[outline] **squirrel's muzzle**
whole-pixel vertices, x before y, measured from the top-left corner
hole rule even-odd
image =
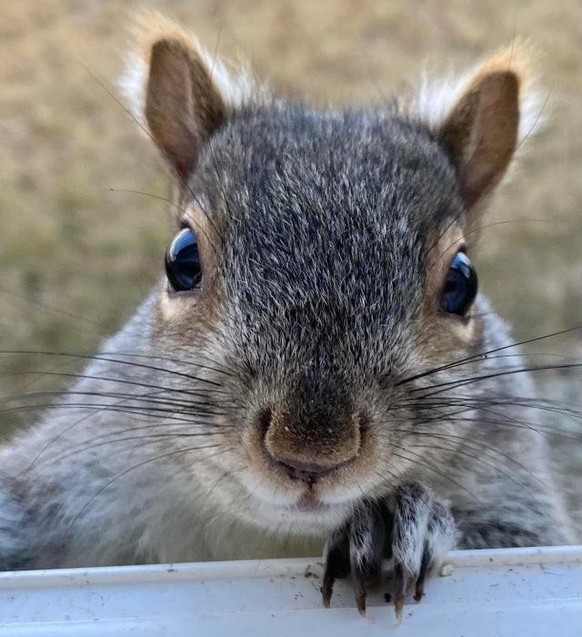
[[[299,404],[295,409],[284,407],[265,410],[261,418],[264,446],[268,454],[292,479],[301,480],[311,484],[327,474],[350,462],[358,456],[362,442],[363,419],[355,413],[345,401],[331,400],[328,398],[324,404],[312,399]]]

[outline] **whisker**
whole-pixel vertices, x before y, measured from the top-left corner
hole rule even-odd
[[[33,305],[57,314],[73,319],[77,326],[79,321],[88,324],[93,327],[88,326],[84,329],[95,331],[95,326],[105,330],[106,326],[105,323],[90,318],[86,316],[79,315],[42,300],[29,298],[13,290],[0,286],[0,292],[1,292],[19,300],[27,305]]]
[[[195,403],[191,399],[185,403],[190,408],[185,412],[177,403],[181,402],[174,400],[170,401],[171,408],[170,412],[171,416],[165,415],[164,420],[173,420],[173,427],[178,424],[192,428],[193,426],[191,415],[195,415],[199,421],[202,416],[208,416],[225,415],[217,410],[217,405],[207,400],[201,403]],[[32,468],[39,459],[49,448],[70,431],[92,417],[101,413],[105,410],[111,411],[130,402],[138,402],[135,395],[129,394],[128,395],[120,394],[123,399],[109,405],[99,406],[71,424],[47,442],[35,457],[27,470],[28,471]],[[142,416],[144,415],[154,417],[146,411],[142,411],[136,415]],[[153,396],[159,396],[165,392],[158,392],[149,397],[150,402]],[[178,418],[182,415],[188,415],[188,418]],[[87,407],[85,403],[81,408]],[[159,417],[156,413],[156,418]]]
[[[70,524],[66,532],[69,533],[72,529],[72,528],[80,517],[92,503],[96,499],[107,489],[113,485],[116,481],[124,477],[130,473],[151,463],[173,456],[183,453],[216,447],[220,445],[215,444],[198,447],[193,447],[184,449],[176,450],[148,459],[133,466],[119,474],[99,489],[95,495],[87,502],[73,519]],[[224,453],[231,450],[231,448],[226,448],[217,453]]]
[[[127,415],[133,415],[151,418],[158,418],[162,417],[167,421],[174,421],[189,424],[188,420],[185,416],[181,416],[170,410],[151,409],[134,407],[127,407],[111,405],[76,403],[68,403],[59,406],[59,409],[70,409],[73,411],[89,411],[94,413],[99,412],[119,413]],[[38,410],[50,409],[54,405],[48,404],[21,406],[0,411],[0,414],[28,412]],[[227,413],[214,410],[201,410],[193,413],[197,416],[205,415],[216,416],[226,416]]]
[[[455,448],[453,453],[459,454],[487,467],[502,475],[521,489],[527,492],[528,490],[524,484],[515,479],[512,475],[501,469],[496,465],[487,461],[476,455],[463,450],[464,449]],[[422,448],[431,450],[435,449],[445,451],[451,451],[450,447],[435,445],[434,443],[428,444],[422,444],[412,443],[410,447],[418,448]]]
[[[426,387],[414,388],[409,391],[413,392],[428,391],[431,393],[424,394],[422,397],[431,397],[439,394],[445,391],[462,387],[482,381],[494,378],[522,373],[529,373],[542,371],[573,369],[582,367],[582,363],[566,364],[526,367],[515,369],[515,368],[479,376],[475,376],[458,380],[447,381]],[[429,391],[433,389],[437,391]]]
[[[119,438],[114,438],[93,443],[78,445],[65,453],[54,457],[49,457],[37,463],[41,465],[46,464],[58,464],[82,453],[110,445],[115,445],[135,441],[143,442],[147,441],[147,444],[154,444],[157,440],[163,442],[169,439],[186,438],[195,438],[203,436],[209,438],[219,435],[224,435],[231,432],[215,432],[174,433],[176,432],[143,434],[136,436],[126,436]],[[122,449],[122,453],[126,453],[127,449]],[[102,438],[98,435],[97,439]]]
[[[466,362],[478,359],[484,359],[493,354],[513,348],[545,340],[577,331],[582,329],[582,325],[578,325],[556,331],[548,334],[519,341],[507,345],[476,353],[469,356],[426,371],[403,379],[394,384],[398,386],[432,375],[439,372],[453,368]]]
[[[103,355],[93,355],[69,353],[65,352],[19,351],[1,350],[0,354],[25,354],[51,356],[77,358],[86,360],[99,361],[160,372],[211,385],[215,387],[222,387],[218,381],[214,381],[183,372],[162,367],[118,359],[114,359]],[[95,377],[71,374],[68,376],[103,380],[115,382],[122,382],[122,380],[114,378]],[[6,375],[29,374],[51,374],[48,372],[30,371],[24,372],[2,372]],[[158,386],[150,385],[149,388],[159,388]]]
[[[171,166],[171,159],[163,148],[159,145],[154,137],[149,130],[115,94],[112,90],[109,89],[104,79],[81,62],[81,64],[85,70],[93,79],[109,96],[132,120],[138,127],[152,142],[159,151],[166,159]],[[187,180],[182,180],[184,185],[192,198],[196,203],[205,216],[211,226],[216,230],[211,215],[207,212],[199,199],[193,191]],[[201,229],[215,253],[217,249],[211,239],[203,229]]]
[[[22,372],[0,372],[0,374],[5,375],[23,374],[26,375],[40,375],[45,374],[50,376],[79,379],[88,380],[104,381],[109,383],[159,390],[169,394],[176,394],[196,397],[200,395],[198,391],[185,389],[177,387],[166,387],[150,383],[139,382],[134,380],[125,379],[113,377],[97,376],[89,374],[57,372],[43,372],[32,370]],[[219,389],[213,389],[213,393],[219,394],[224,393]],[[219,388],[222,385],[218,384]]]
[[[421,458],[420,466],[425,467],[432,471],[436,475],[450,482],[460,489],[468,494],[473,499],[480,501],[476,496],[463,485],[446,474],[442,472],[442,470],[427,462],[426,455],[418,454],[413,452],[408,448],[404,448],[400,446],[395,446],[395,448],[402,452],[406,452],[410,453],[417,458]],[[408,462],[414,462],[411,458],[397,453],[391,449],[390,453],[395,456]]]
[[[29,399],[58,397],[77,396],[86,396],[102,398],[122,398],[128,400],[133,400],[137,403],[145,403],[181,407],[196,407],[208,404],[210,405],[217,404],[212,402],[206,392],[201,391],[194,394],[193,398],[200,398],[205,399],[199,402],[198,400],[177,398],[169,394],[175,393],[173,389],[161,390],[153,394],[137,394],[118,392],[96,391],[84,391],[71,389],[69,390],[48,390],[10,394],[2,397],[3,402],[11,402],[24,401]]]

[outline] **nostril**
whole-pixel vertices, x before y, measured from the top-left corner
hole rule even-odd
[[[338,466],[322,466],[310,463],[304,463],[297,461],[283,460],[277,460],[277,462],[287,473],[291,479],[304,481],[311,485],[315,483],[320,478],[327,474],[332,472]]]

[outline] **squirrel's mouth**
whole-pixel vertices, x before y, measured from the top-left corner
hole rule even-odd
[[[309,489],[297,500],[296,505],[297,510],[304,512],[317,512],[323,509],[328,508],[329,505],[323,503],[315,493],[310,489]]]

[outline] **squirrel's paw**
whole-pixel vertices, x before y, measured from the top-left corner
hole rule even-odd
[[[380,583],[382,559],[391,557],[393,561],[393,596],[397,618],[401,619],[403,605],[408,592],[414,589],[414,600],[420,601],[424,593],[424,586],[428,575],[454,545],[455,539],[455,525],[450,512],[437,500],[431,491],[417,483],[407,483],[400,486],[390,497],[383,500],[367,501],[358,506],[351,517],[329,537],[325,547],[325,570],[322,591],[324,606],[329,606],[335,580],[350,575],[358,609],[364,615],[366,606],[366,590]]]

